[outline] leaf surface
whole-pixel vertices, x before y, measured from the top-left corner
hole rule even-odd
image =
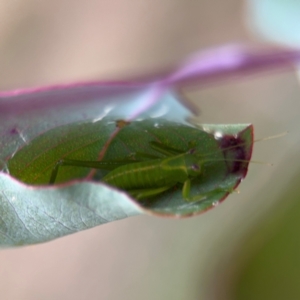
[[[203,174],[192,182],[192,194],[206,194],[206,199],[196,202],[186,202],[182,197],[182,184],[177,185],[168,191],[156,197],[141,201],[132,200],[125,192],[101,183],[101,178],[107,171],[99,171],[93,180],[87,180],[86,177],[90,170],[86,168],[64,166],[59,169],[57,183],[53,186],[47,185],[54,163],[64,157],[76,159],[95,160],[115,127],[115,122],[110,119],[104,119],[97,122],[78,122],[58,127],[39,136],[23,147],[6,161],[10,174],[0,173],[1,200],[0,242],[1,246],[13,246],[44,242],[49,240],[108,222],[143,213],[165,216],[181,217],[195,215],[215,206],[227,196],[240,182],[245,177],[252,150],[253,134],[251,125],[203,125],[197,128],[161,119],[154,119],[132,122],[121,130],[106,149],[104,160],[117,160],[126,158],[133,153],[139,152],[164,157],[149,146],[151,141],[160,142],[184,152],[190,149],[190,141],[203,158]]]

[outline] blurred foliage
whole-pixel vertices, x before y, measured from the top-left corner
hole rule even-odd
[[[247,258],[242,263],[242,268],[237,275],[237,282],[235,296],[235,300],[266,299],[278,300],[285,299],[300,299],[300,287],[299,283],[300,273],[300,237],[299,233],[300,223],[300,184],[299,186],[300,173],[298,173],[290,184],[281,195],[281,201],[276,208],[276,212],[266,214],[265,219],[260,226],[255,229],[249,237],[247,241],[242,247],[240,254],[246,253]]]

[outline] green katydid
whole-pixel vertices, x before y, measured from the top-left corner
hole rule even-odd
[[[108,184],[127,191],[137,199],[149,198],[160,194],[173,187],[178,183],[183,183],[182,196],[187,201],[194,201],[202,199],[202,195],[190,197],[190,192],[191,180],[201,174],[201,156],[193,153],[196,150],[192,149],[186,153],[174,155],[167,147],[152,143],[157,151],[169,156],[165,158],[157,158],[139,162],[133,161],[95,161],[97,162],[67,160],[69,159],[60,160],[54,167],[50,180],[50,184],[54,183],[59,167],[64,165],[104,169],[113,169],[108,174],[101,179],[101,181]]]
[[[89,168],[110,170],[111,171],[100,180],[110,185],[126,191],[131,195],[138,200],[156,196],[170,189],[179,183],[183,184],[182,191],[182,196],[184,200],[188,202],[199,201],[206,198],[206,195],[199,194],[192,196],[190,195],[191,181],[200,176],[203,171],[203,163],[209,161],[209,159],[204,159],[202,155],[196,152],[196,149],[192,148],[184,153],[176,149],[168,147],[162,144],[155,142],[150,142],[150,146],[158,152],[166,156],[165,158],[158,158],[152,155],[138,153],[139,156],[149,157],[149,160],[143,161],[137,161],[136,159],[117,161],[87,161],[64,159],[58,161],[55,165],[52,172],[49,183],[54,184],[56,179],[59,167],[64,166],[73,166]],[[235,159],[235,162],[245,162],[245,160]],[[242,145],[236,145],[231,148],[239,147]],[[194,144],[191,140],[190,145]]]

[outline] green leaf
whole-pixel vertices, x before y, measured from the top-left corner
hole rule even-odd
[[[124,194],[115,192],[106,187],[87,182],[74,184],[57,188],[41,187],[32,188],[14,180],[6,174],[0,173],[0,182],[1,186],[0,201],[0,246],[16,246],[40,243],[106,223],[142,213],[141,209]]]
[[[240,182],[245,177],[252,151],[253,137],[251,125],[203,125],[197,128],[161,119],[153,119],[133,122],[122,128],[109,145],[104,146],[117,126],[114,120],[105,119],[92,123],[75,123],[55,128],[39,136],[15,153],[6,163],[10,174],[0,174],[0,208],[1,212],[0,229],[0,244],[8,246],[29,244],[42,242],[108,222],[134,215],[145,213],[166,216],[182,217],[198,214],[215,206],[227,196]],[[195,202],[186,202],[182,197],[182,183],[158,196],[139,202],[129,197],[125,192],[101,183],[101,177],[109,171],[99,170],[92,181],[86,178],[90,171],[88,168],[64,166],[60,167],[56,183],[53,187],[48,184],[53,167],[58,160],[65,158],[84,160],[97,160],[100,151],[104,148],[106,151],[103,160],[124,160],[136,152],[146,154],[143,160],[149,160],[148,155],[164,156],[149,146],[152,140],[184,152],[188,151],[191,146],[200,154],[203,160],[203,171],[201,176],[192,182],[191,195],[206,194],[206,199]]]

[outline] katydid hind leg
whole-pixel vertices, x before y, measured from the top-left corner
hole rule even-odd
[[[160,157],[150,154],[137,152],[130,156],[126,159],[120,160],[110,160],[92,161],[88,161],[71,159],[65,158],[57,161],[53,169],[50,177],[49,184],[54,184],[57,177],[59,168],[63,166],[84,167],[84,168],[99,169],[106,170],[110,171],[116,168],[124,165],[138,162],[147,159],[149,160],[154,159],[159,159]],[[175,155],[166,151],[169,150],[163,149],[162,145],[159,152],[165,152],[162,154]],[[150,144],[151,148],[153,146]]]
[[[73,166],[91,168],[95,168],[94,165],[95,161],[85,161],[69,159],[62,159],[58,161],[57,161],[53,169],[50,177],[49,184],[54,184],[57,177],[59,168],[63,166]]]
[[[127,191],[131,196],[138,200],[149,198],[156,196],[168,190],[174,186],[172,185],[170,186],[165,186],[157,188],[147,189],[131,190]]]
[[[97,169],[106,170],[110,171],[114,169],[123,165],[136,162],[135,160],[129,160],[131,159],[123,160],[116,160],[90,161],[77,160],[64,158],[56,162],[56,163],[53,169],[50,177],[49,184],[54,184],[58,173],[59,167],[66,166],[80,167],[84,168]]]

